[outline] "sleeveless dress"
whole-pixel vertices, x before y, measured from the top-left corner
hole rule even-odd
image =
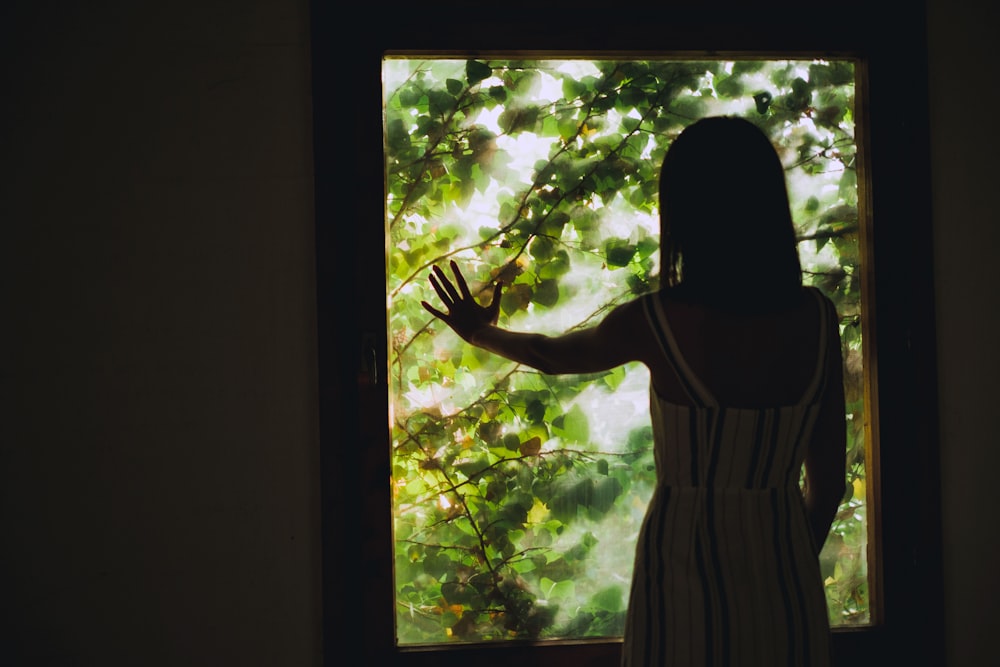
[[[693,405],[678,405],[662,399],[650,384],[650,401],[657,482],[638,537],[622,655],[622,666],[827,667],[830,663],[829,625],[816,545],[809,529],[799,482],[801,469],[817,416],[825,382],[826,338],[833,305],[815,288],[806,288],[820,303],[820,332],[816,368],[807,390],[796,405],[754,408],[720,406],[688,366],[680,352],[656,293],[642,297],[647,320]]]

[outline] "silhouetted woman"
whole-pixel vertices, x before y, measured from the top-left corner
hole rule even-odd
[[[622,656],[622,665],[768,667],[830,665],[829,627],[818,556],[845,488],[845,410],[837,314],[831,302],[816,289],[803,287],[782,165],[767,137],[751,122],[733,117],[711,117],[693,123],[670,145],[660,175],[661,262],[663,288],[615,308],[595,327],[554,336],[513,332],[496,327],[502,285],[496,284],[490,306],[478,306],[455,262],[451,262],[454,282],[437,266],[430,280],[448,312],[423,304],[467,342],[547,373],[589,373],[640,360],[651,371],[650,406],[658,480],[638,538]],[[804,464],[805,488],[798,486]]]

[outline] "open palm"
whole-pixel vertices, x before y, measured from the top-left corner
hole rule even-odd
[[[498,318],[502,285],[498,283],[495,285],[491,302],[487,307],[480,306],[472,295],[467,284],[454,259],[449,262],[455,279],[454,285],[441,268],[433,266],[430,282],[448,311],[442,312],[425,301],[421,302],[422,306],[432,314],[446,323],[462,338],[471,343],[473,336],[482,329],[496,324]]]

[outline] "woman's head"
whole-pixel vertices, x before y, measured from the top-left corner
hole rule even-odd
[[[667,285],[679,288],[689,299],[733,307],[751,300],[764,304],[798,297],[801,281],[801,268],[790,214],[783,166],[767,136],[749,121],[734,117],[709,117],[691,124],[672,143],[663,162],[660,178],[660,203],[662,259]]]

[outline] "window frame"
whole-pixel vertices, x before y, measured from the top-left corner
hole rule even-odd
[[[682,15],[644,6],[643,21],[613,33],[599,25],[577,26],[535,8],[519,10],[505,2],[505,14],[535,18],[530,25],[489,16],[489,7],[435,10],[433,19],[386,22],[376,9],[363,10],[357,23],[342,21],[329,3],[312,2],[312,32],[317,301],[318,308],[324,655],[332,665],[341,651],[361,649],[362,661],[403,665],[518,662],[529,664],[616,664],[620,640],[396,649],[394,639],[391,508],[389,494],[388,396],[385,367],[388,356],[385,298],[384,167],[381,148],[381,58],[386,51],[476,54],[517,51],[665,55],[661,44],[672,44],[671,55],[714,58],[747,56],[850,57],[859,61],[858,99],[868,103],[859,111],[858,147],[867,151],[868,187],[861,203],[875,221],[861,250],[868,262],[866,304],[871,345],[866,365],[879,373],[870,386],[881,450],[866,471],[876,500],[868,517],[878,544],[880,571],[872,574],[872,626],[834,630],[836,664],[873,665],[886,656],[912,664],[940,664],[943,660],[937,436],[925,48],[922,10],[895,16],[892,25],[870,16],[851,25],[830,26],[820,11],[799,6],[782,20],[713,10],[692,10]],[[908,101],[901,119],[900,100]]]

